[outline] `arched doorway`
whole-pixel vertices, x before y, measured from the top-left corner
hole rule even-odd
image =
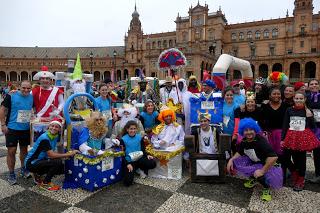
[[[100,81],[100,72],[99,71],[95,71],[94,74],[94,81]]]
[[[135,69],[135,77],[139,77],[140,73],[140,69]]]
[[[11,71],[9,75],[10,75],[10,81],[18,81],[17,77],[17,73],[15,71]]]
[[[259,67],[259,77],[267,78],[268,76],[268,65],[266,64],[261,64]]]
[[[300,64],[297,62],[293,62],[292,64],[291,62],[290,69],[289,79],[291,82],[295,82],[300,80]]]
[[[250,64],[253,76],[254,79],[255,77],[255,66],[252,64]]]
[[[26,71],[22,71],[21,74],[21,81],[28,80],[29,80],[28,77],[28,73]]]
[[[0,82],[6,82],[6,73],[4,71],[0,71]]]
[[[104,80],[109,79],[111,79],[111,75],[110,71],[105,71],[104,74]]]
[[[127,69],[124,69],[124,78],[125,80],[128,79],[129,76],[128,71]]]
[[[33,81],[33,77],[37,72],[38,71],[33,71],[32,74],[31,80],[32,79]]]
[[[233,79],[236,80],[241,79],[242,78],[241,71],[237,70],[234,70],[233,73]]]
[[[315,78],[316,76],[316,66],[315,62],[311,61],[310,61],[306,63],[305,68],[305,76],[304,76],[306,81],[308,81]]]
[[[272,67],[272,72],[276,71],[281,72],[282,72],[282,64],[278,63],[275,63]]]
[[[121,70],[117,70],[117,79],[119,82],[122,78],[121,77]]]

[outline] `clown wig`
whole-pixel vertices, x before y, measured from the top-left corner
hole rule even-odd
[[[164,123],[164,118],[167,116],[171,115],[172,119],[172,123],[173,122],[176,120],[175,113],[174,111],[168,108],[167,108],[163,110],[159,113],[158,118],[158,120],[162,123]]]
[[[238,131],[241,136],[245,135],[244,134],[244,131],[247,129],[251,129],[255,131],[257,133],[261,132],[261,128],[260,127],[257,123],[256,121],[251,118],[243,118],[245,119],[241,119],[239,125],[239,131]]]
[[[280,84],[284,84],[288,81],[288,77],[282,72],[272,72],[268,77],[268,82],[271,83],[273,81],[279,81],[282,83]]]

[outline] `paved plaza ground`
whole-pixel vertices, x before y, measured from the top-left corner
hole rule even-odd
[[[0,212],[51,212],[138,212],[200,212],[291,212],[320,212],[320,184],[306,184],[306,190],[298,193],[289,188],[285,187],[281,190],[272,192],[273,198],[271,202],[261,202],[259,196],[262,188],[258,187],[252,190],[245,189],[241,180],[228,177],[226,184],[201,184],[191,183],[187,174],[179,181],[156,179],[142,179],[136,178],[134,185],[128,188],[119,183],[105,188],[92,193],[81,189],[71,190],[61,190],[57,192],[50,192],[42,190],[33,184],[31,179],[26,180],[22,178],[18,179],[18,184],[10,187],[6,179],[8,172],[6,164],[6,149],[3,136],[0,136]],[[307,176],[312,176],[314,168],[311,157],[309,157],[307,166],[308,170]],[[61,184],[63,180],[63,176],[59,176],[54,181]],[[18,169],[20,164],[17,157]]]

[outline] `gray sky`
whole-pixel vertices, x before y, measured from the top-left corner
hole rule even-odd
[[[135,0],[15,0],[0,0],[1,5],[0,10],[0,46],[38,46],[42,47],[51,46],[66,46],[74,47],[107,46],[124,45],[124,35],[128,28],[134,8]],[[209,12],[217,11],[220,5],[229,23],[238,23],[249,21],[282,17],[285,17],[287,8],[289,11],[289,15],[292,16],[294,4],[294,0],[207,0],[206,2],[209,6]],[[171,31],[175,31],[175,20],[179,11],[181,16],[187,16],[189,7],[197,4],[198,0],[136,0],[138,10],[144,33],[155,33]],[[314,13],[318,13],[320,9],[320,0],[314,0]],[[200,0],[200,4],[204,5],[205,1]]]

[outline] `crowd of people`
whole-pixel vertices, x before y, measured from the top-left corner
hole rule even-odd
[[[228,162],[226,166],[229,174],[247,177],[244,187],[251,188],[260,183],[263,187],[261,199],[271,201],[270,188],[280,188],[289,178],[294,191],[300,191],[304,189],[307,152],[313,152],[315,171],[315,177],[308,181],[320,184],[320,91],[319,81],[314,79],[307,83],[297,82],[290,84],[289,80],[282,72],[272,72],[267,79],[259,78],[252,80],[252,85],[240,80],[231,81],[225,89],[217,88],[215,82],[209,78],[200,82],[196,76],[191,76],[187,79],[167,77],[158,92],[143,78],[139,79],[138,85],[126,94],[125,89],[108,79],[98,84],[94,84],[91,90],[98,105],[97,112],[91,113],[90,117],[97,126],[85,130],[81,137],[82,141],[78,149],[65,153],[58,153],[56,147],[60,132],[63,128],[63,123],[60,118],[64,103],[63,90],[53,85],[53,74],[44,69],[34,76],[34,80],[39,80],[39,86],[32,88],[31,82],[25,81],[21,82],[17,91],[7,92],[0,109],[1,130],[5,134],[8,151],[7,162],[9,170],[8,182],[13,185],[17,183],[15,171],[15,156],[18,143],[20,148],[21,176],[29,177],[32,171],[36,183],[49,190],[58,190],[60,187],[51,182],[53,176],[64,172],[62,159],[80,153],[91,155],[100,155],[106,147],[105,138],[114,146],[123,146],[125,151],[124,164],[124,183],[128,186],[133,183],[134,171],[146,178],[149,170],[156,167],[156,162],[153,156],[146,152],[145,146],[148,142],[156,149],[168,151],[176,150],[184,144],[185,135],[194,135],[200,153],[215,154],[217,150],[218,130],[212,125],[216,120],[220,121],[222,133],[230,135],[231,141],[231,150],[227,154]],[[51,118],[48,130],[36,140],[29,152],[30,138],[30,118]],[[201,108],[208,110],[199,112],[197,116],[198,127],[196,131],[192,127],[191,111],[193,99],[201,100]],[[221,114],[216,114],[215,101],[222,100]],[[115,102],[125,102],[121,108],[113,107]],[[188,153],[183,153],[184,158],[188,163]],[[94,128],[101,132],[95,133]]]

